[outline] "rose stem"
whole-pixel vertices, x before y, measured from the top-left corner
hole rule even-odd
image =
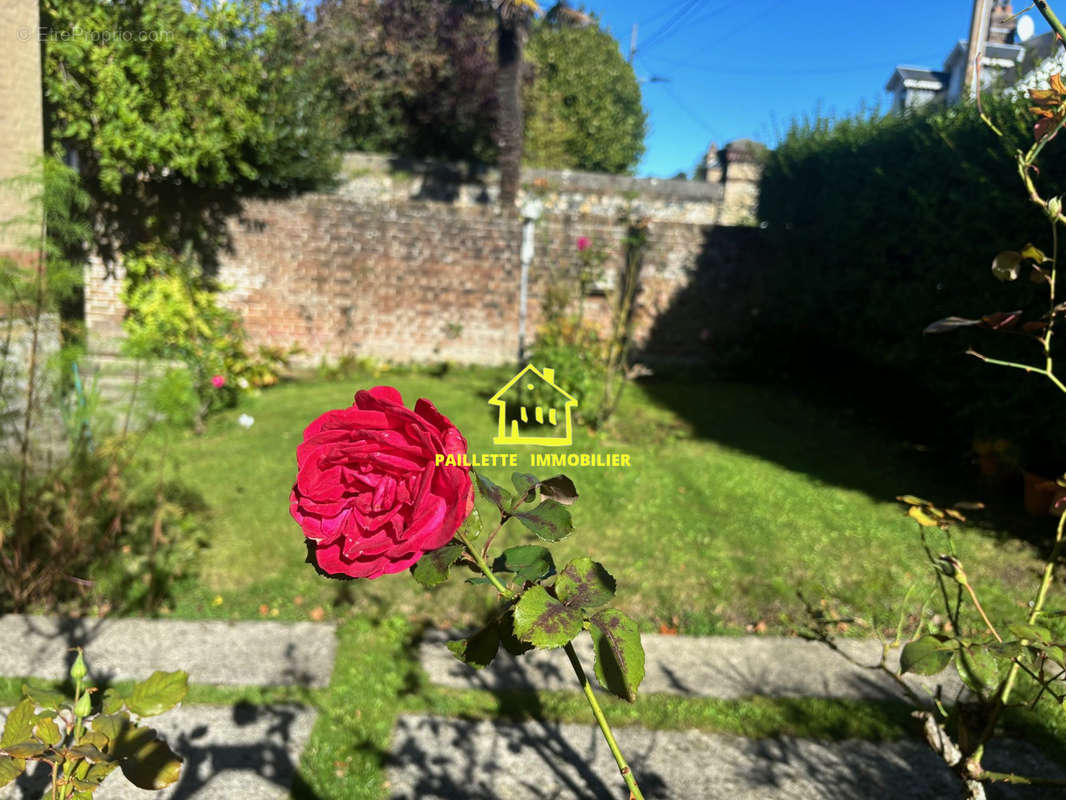
[[[474,560],[478,567],[486,577],[490,581],[500,594],[509,599],[514,598],[516,595],[499,581],[485,560],[472,545],[464,533],[460,532],[456,535],[466,548],[469,554]]]
[[[630,791],[630,800],[645,800],[626,761],[617,744],[612,731],[571,643],[567,643],[564,648],[607,744]],[[494,574],[485,560],[475,549],[463,533],[459,533],[458,537],[484,575],[504,597],[510,599],[516,597],[515,593],[504,586]]]
[[[595,718],[625,782],[630,791],[630,800],[644,800],[642,793],[613,735],[612,731],[574,649],[571,641],[564,648],[578,679]]]

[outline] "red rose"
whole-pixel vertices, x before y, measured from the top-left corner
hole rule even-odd
[[[436,466],[436,454],[466,454],[467,442],[458,430],[427,400],[419,399],[413,411],[406,408],[397,389],[383,386],[357,392],[353,407],[326,412],[307,427],[297,451],[298,475],[290,497],[290,511],[307,539],[309,562],[326,575],[371,578],[403,571],[419,560],[424,553],[446,545],[473,508],[473,490],[468,467]]]

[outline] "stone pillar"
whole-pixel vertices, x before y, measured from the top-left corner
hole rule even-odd
[[[759,184],[767,149],[765,145],[750,140],[743,139],[728,143],[718,156],[723,166],[723,178],[724,196],[719,224],[726,225],[754,225],[756,220]]]
[[[42,85],[40,55],[41,51],[38,35],[39,17],[37,0],[3,0],[0,4],[0,45],[4,51],[3,65],[0,69],[0,179],[30,175],[36,161],[43,153]],[[25,224],[0,228],[0,253],[11,255],[25,254],[28,240],[38,235],[39,222],[31,199],[40,189],[32,185],[16,187],[0,185],[0,220],[25,219]]]

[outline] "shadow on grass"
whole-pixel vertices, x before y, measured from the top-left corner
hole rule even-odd
[[[831,485],[859,491],[879,501],[892,502],[900,494],[915,494],[946,508],[960,501],[981,501],[987,508],[971,515],[970,523],[1000,537],[1009,536],[1046,548],[1054,531],[1053,519],[1028,517],[1021,509],[1021,478],[997,486],[982,481],[967,454],[936,438],[935,431],[917,429],[910,437],[894,438],[884,413],[860,406],[855,398],[789,385],[752,384],[659,378],[640,381],[639,387],[650,400],[681,419],[672,429],[660,428],[658,432],[638,419],[625,420],[620,413],[616,423],[625,435],[642,441],[651,436],[704,439],[744,452]]]

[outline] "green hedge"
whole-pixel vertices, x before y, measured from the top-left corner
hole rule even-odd
[[[971,104],[904,116],[863,116],[832,122],[821,120],[795,124],[769,158],[761,183],[759,213],[778,254],[765,275],[769,314],[756,347],[758,363],[855,391],[857,401],[890,407],[900,419],[924,418],[933,429],[950,431],[967,441],[973,436],[1006,436],[1023,448],[1032,464],[1066,470],[1066,426],[1056,424],[1049,442],[1048,423],[1062,422],[1066,401],[1039,378],[983,364],[963,353],[969,345],[993,356],[1036,359],[1042,354],[1033,339],[973,330],[938,336],[921,334],[928,323],[949,315],[973,317],[1001,310],[1025,309],[1030,319],[1046,311],[1046,291],[1031,282],[998,283],[990,269],[995,253],[1032,243],[1051,253],[1051,228],[1036,206],[1028,201],[1016,170],[1013,152],[1032,143],[1031,120],[1023,105],[999,101],[987,109],[1004,132],[1003,139],[991,133]],[[1042,192],[1066,192],[1066,163],[1061,136],[1044,150],[1039,181]]]

